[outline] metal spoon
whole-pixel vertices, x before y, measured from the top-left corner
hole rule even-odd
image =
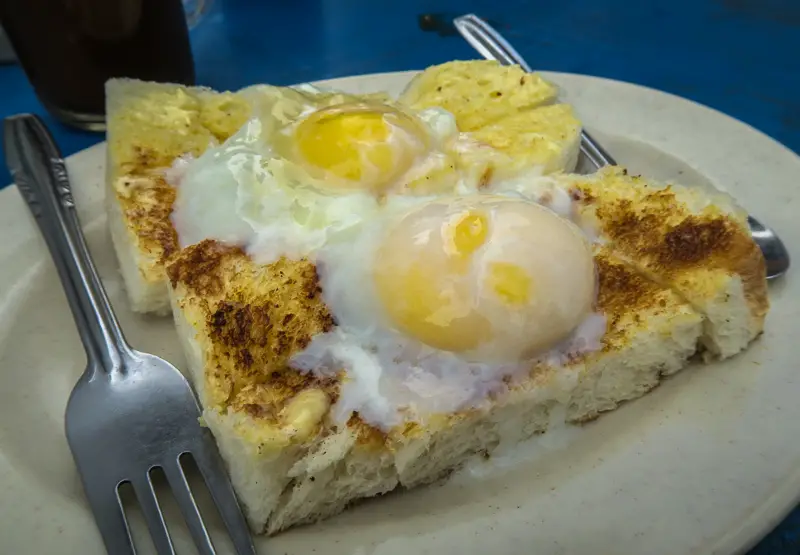
[[[485,58],[497,61],[505,65],[518,65],[527,72],[533,72],[531,67],[503,36],[485,21],[472,13],[454,19],[455,27],[471,46]],[[774,231],[749,215],[748,222],[753,239],[762,252],[766,263],[766,279],[777,278],[785,273],[791,264],[787,249]],[[616,162],[608,152],[586,132],[582,131],[580,148],[582,153],[596,169],[607,165],[616,165]]]

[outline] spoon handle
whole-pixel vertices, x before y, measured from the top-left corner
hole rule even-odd
[[[484,20],[473,14],[468,14],[454,19],[455,27],[470,45],[486,59],[497,61],[504,65],[518,65],[524,70],[529,73],[533,71],[531,67],[503,36]],[[585,157],[597,168],[609,165],[616,165],[616,161],[603,147],[586,132],[582,130],[580,148]]]

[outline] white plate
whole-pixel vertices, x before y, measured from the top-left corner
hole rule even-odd
[[[764,336],[744,354],[725,363],[689,369],[645,397],[569,435],[569,441],[542,440],[513,457],[498,458],[491,467],[476,465],[444,484],[369,501],[319,525],[296,529],[270,540],[257,540],[264,553],[395,554],[439,552],[465,554],[646,553],[650,554],[727,553],[744,550],[775,524],[798,499],[800,492],[800,386],[797,368],[800,352],[796,329],[800,307],[800,281],[796,269],[771,288],[772,306]],[[53,268],[15,187],[0,192],[0,477],[0,553],[49,553],[90,555],[103,552],[63,435],[63,414],[67,397],[83,366],[84,357]],[[751,211],[775,227],[789,245],[793,259],[800,264],[800,228],[798,184],[800,158],[752,128],[719,113],[674,96],[620,82],[566,74],[550,74],[590,127],[617,158],[635,171],[689,183],[713,184],[728,189]],[[139,348],[161,354],[180,366],[184,364],[169,320],[133,316],[127,309],[102,213],[104,146],[99,145],[71,157],[68,162],[82,221],[86,224],[90,246],[129,339]],[[412,74],[397,73],[347,78],[326,83],[349,91],[400,90]]]

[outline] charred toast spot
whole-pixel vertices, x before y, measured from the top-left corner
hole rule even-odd
[[[665,266],[677,266],[697,264],[723,251],[728,252],[736,232],[730,222],[720,219],[704,220],[691,216],[667,232],[661,245],[656,245],[654,253],[659,263]]]
[[[142,247],[151,252],[152,257],[158,264],[162,264],[178,250],[178,239],[170,219],[172,209],[176,194],[175,189],[171,186],[160,176],[136,179],[137,186],[127,188],[124,192],[116,191],[116,197],[122,209],[131,231],[136,234]]]
[[[240,249],[207,241],[188,248],[181,252],[169,266],[169,276],[174,288],[183,296],[181,302],[197,310],[207,343],[206,357],[209,363],[218,368],[212,383],[207,381],[206,390],[219,407],[243,407],[245,398],[259,397],[250,404],[279,404],[283,398],[307,387],[324,387],[329,396],[337,397],[338,379],[322,378],[295,370],[288,365],[291,357],[308,346],[314,336],[334,328],[334,321],[320,294],[319,280],[314,264],[306,260],[281,259],[269,265],[257,265]],[[219,390],[225,385],[227,392]]]
[[[322,293],[322,289],[320,285],[320,280],[318,271],[316,266],[312,265],[312,270],[310,275],[306,279],[301,282],[301,289],[305,292],[307,299],[313,299],[318,297]]]
[[[279,310],[288,308],[268,302],[251,301],[248,305],[241,301],[232,301],[222,300],[210,315],[207,323],[212,342],[218,349],[220,356],[233,359],[234,367],[248,373],[254,372],[259,373],[258,368],[278,368],[263,375],[266,376],[282,371],[291,356],[307,346],[315,334],[325,331],[329,321],[324,315],[315,319],[313,314],[300,318],[290,313],[281,315]],[[232,348],[239,353],[237,357],[231,357],[226,347]]]
[[[271,408],[267,405],[258,404],[254,403],[246,403],[242,405],[243,412],[254,418],[267,418],[271,420],[275,419],[275,413],[268,408]]]
[[[643,277],[637,272],[620,261],[614,260],[603,254],[595,255],[599,286],[598,290],[597,309],[607,317],[606,332],[602,340],[604,351],[613,350],[623,344],[628,336],[645,324],[639,314],[644,310],[656,315],[667,309],[668,304],[664,296],[666,291],[655,283]]]
[[[230,302],[222,300],[217,308],[211,315],[209,323],[212,336],[219,344],[234,347],[240,347],[244,349],[252,345],[262,347],[266,345],[269,332],[271,327],[268,312],[263,306],[254,306]]]
[[[580,181],[574,187],[583,193],[582,206],[592,205],[604,232],[620,252],[667,280],[673,280],[698,268],[715,268],[745,276],[752,271],[742,268],[743,261],[752,260],[759,263],[759,257],[752,250],[757,248],[742,225],[734,218],[712,204],[693,214],[671,186],[660,188],[651,186],[639,176],[630,176],[623,168],[609,167],[598,172],[598,177]],[[757,267],[752,272],[758,273]]]
[[[654,306],[661,306],[659,299],[651,297],[662,289],[654,283],[644,278],[634,271],[623,264],[601,255],[595,257],[599,282],[597,307],[601,312],[618,315],[625,312],[633,312],[641,308],[650,308]]]
[[[285,352],[290,349],[291,339],[285,331],[282,330],[277,332],[276,339],[276,349],[278,353]]]
[[[231,258],[245,258],[244,252],[239,247],[227,246],[212,240],[205,240],[184,250],[167,266],[167,275],[174,289],[179,283],[191,294],[203,297],[215,296],[221,293],[225,284],[220,271],[223,265]]]
[[[676,202],[673,193],[668,190],[659,190],[648,194],[643,202],[637,203],[624,199],[598,206],[597,214],[606,232],[617,247],[628,256],[646,265],[666,279],[671,279],[685,272],[698,268],[715,268],[738,273],[742,261],[752,257],[752,251],[757,248],[753,241],[733,220],[718,213],[702,213],[698,215],[682,214],[672,206]]]

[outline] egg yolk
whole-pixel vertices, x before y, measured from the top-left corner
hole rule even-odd
[[[488,231],[488,221],[486,215],[475,211],[469,210],[461,214],[458,214],[454,223],[446,228],[446,231],[451,233],[451,237],[446,247],[450,247],[450,252],[459,257],[466,257],[482,246],[486,239]]]
[[[410,266],[403,275],[390,278],[385,275],[378,279],[382,298],[389,301],[386,305],[396,324],[403,331],[429,345],[442,350],[461,352],[476,347],[484,336],[490,332],[489,322],[480,315],[474,313],[463,299],[469,295],[462,285],[453,280],[438,279],[439,287],[430,287],[435,276],[429,267],[418,263]],[[401,290],[400,296],[393,296],[388,288]]]
[[[493,262],[489,264],[489,272],[487,280],[489,286],[499,299],[508,305],[515,306],[522,305],[528,301],[530,297],[532,279],[522,268],[514,264],[505,262]]]
[[[423,256],[409,264],[405,271],[392,276],[379,271],[377,275],[381,296],[388,301],[389,310],[399,327],[411,335],[438,349],[461,352],[475,347],[490,330],[488,321],[472,310],[468,302],[469,292],[463,279],[459,279],[469,270],[469,257],[484,244],[488,234],[488,220],[486,215],[478,211],[468,210],[457,214],[442,226],[443,239],[439,256]],[[393,290],[403,292],[398,296],[391,295]]]
[[[594,262],[587,241],[573,224],[545,208],[524,200],[482,195],[447,201],[434,201],[410,213],[391,226],[378,250],[373,273],[377,293],[391,321],[398,330],[430,346],[480,359],[517,360],[534,355],[566,338],[591,311],[595,292]]]
[[[328,182],[336,188],[359,188],[381,192],[403,173],[411,167],[417,154],[424,149],[424,142],[420,138],[422,134],[409,117],[388,107],[352,106],[323,110],[313,113],[299,124],[295,132],[295,144],[300,155],[307,164],[323,172]]]

